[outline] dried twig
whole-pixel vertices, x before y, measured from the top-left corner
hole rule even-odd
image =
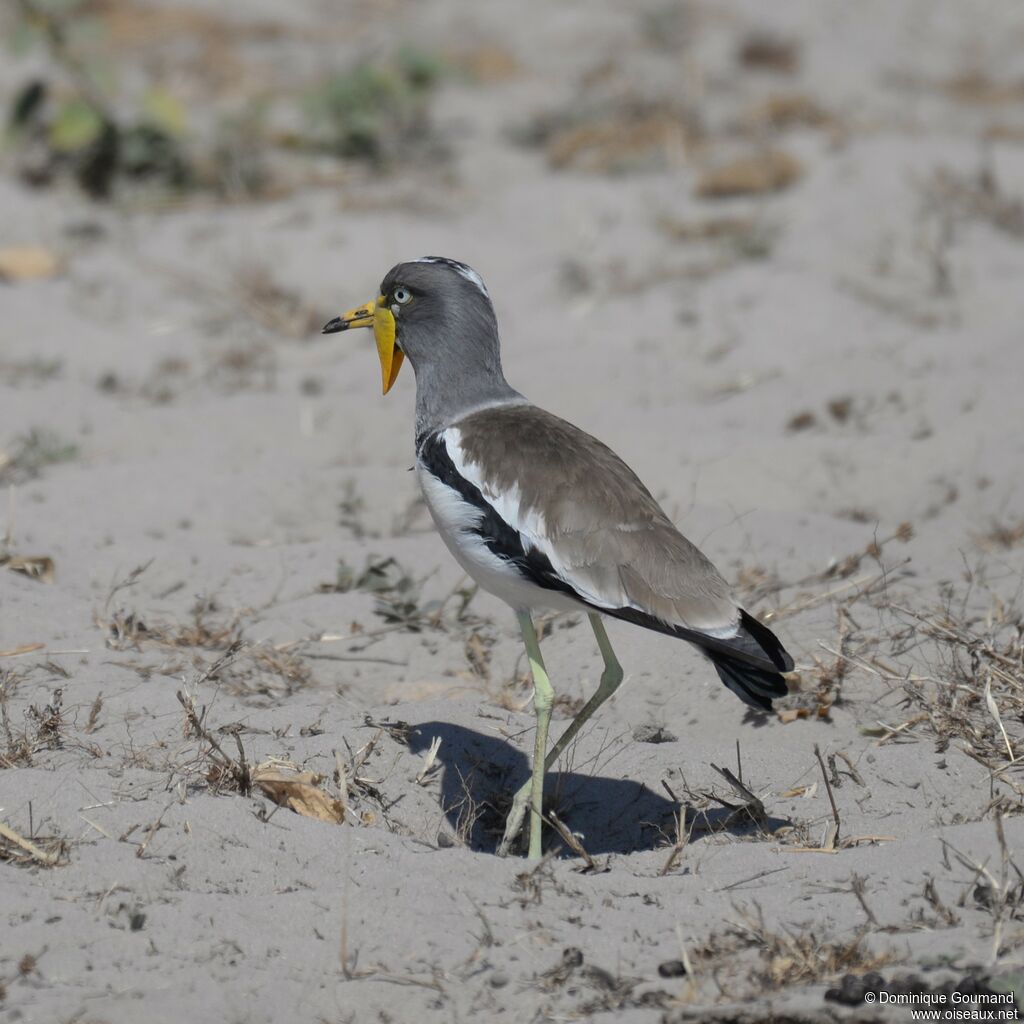
[[[604,868],[599,867],[592,857],[584,847],[579,839],[561,820],[554,811],[549,811],[547,818],[570,850],[585,861],[584,873],[595,873],[608,870],[607,864]]]
[[[0,822],[0,838],[15,845],[27,854],[30,858],[47,867],[55,866],[60,860],[59,854],[47,852],[30,840],[24,837],[8,826]]]
[[[814,743],[814,752],[821,770],[833,817],[833,823],[828,829],[821,845],[822,849],[834,850],[839,838],[841,822],[828,774],[818,745]]]
[[[659,872],[660,877],[667,875],[676,865],[687,847],[692,834],[693,825],[688,829],[684,829],[685,811],[681,809],[676,818],[677,839],[670,852],[669,856]]]

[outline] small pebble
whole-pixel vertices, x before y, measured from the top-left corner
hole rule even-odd
[[[509,978],[504,972],[495,972],[490,975],[489,982],[490,986],[495,989],[505,987],[509,982]]]
[[[670,960],[660,963],[657,969],[660,976],[664,978],[680,977],[687,974],[685,966],[681,960]]]

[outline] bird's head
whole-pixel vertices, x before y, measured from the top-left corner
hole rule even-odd
[[[381,367],[384,394],[392,388],[406,355],[415,367],[430,360],[458,359],[463,363],[478,363],[501,370],[496,321],[489,294],[479,274],[464,263],[441,257],[425,257],[395,265],[383,279],[376,298],[333,319],[323,327],[324,334],[372,326]]]

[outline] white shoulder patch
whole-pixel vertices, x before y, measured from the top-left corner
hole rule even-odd
[[[567,564],[550,537],[547,523],[543,514],[536,509],[524,507],[520,487],[514,486],[508,490],[500,490],[487,482],[480,466],[467,460],[461,447],[461,432],[457,425],[446,429],[443,434],[448,453],[456,470],[462,478],[474,485],[499,517],[512,529],[518,533],[525,549],[533,548],[546,556],[555,572],[583,599],[595,607],[615,608],[628,604],[628,599],[622,590],[613,595],[601,594]]]
[[[474,269],[463,263],[447,258],[429,256],[410,261],[416,263],[440,264],[449,266],[462,277],[470,282],[489,300],[490,295],[481,277]]]
[[[461,431],[456,425],[443,431],[446,448],[456,470],[463,478],[475,486],[501,519],[520,535],[526,544],[547,552],[547,538],[543,515],[534,510],[523,509],[519,487],[515,486],[509,491],[501,490],[487,483],[480,466],[467,460],[461,448]]]

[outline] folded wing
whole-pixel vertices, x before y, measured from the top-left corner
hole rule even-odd
[[[506,539],[502,554],[538,586],[563,591],[594,610],[695,643],[709,656],[726,685],[748,703],[764,708],[787,691],[779,673],[791,670],[794,663],[772,632],[737,606],[725,581],[711,562],[679,532],[638,477],[608,447],[567,422],[527,404],[476,412],[442,433],[454,471],[491,521],[504,525],[514,541]]]

